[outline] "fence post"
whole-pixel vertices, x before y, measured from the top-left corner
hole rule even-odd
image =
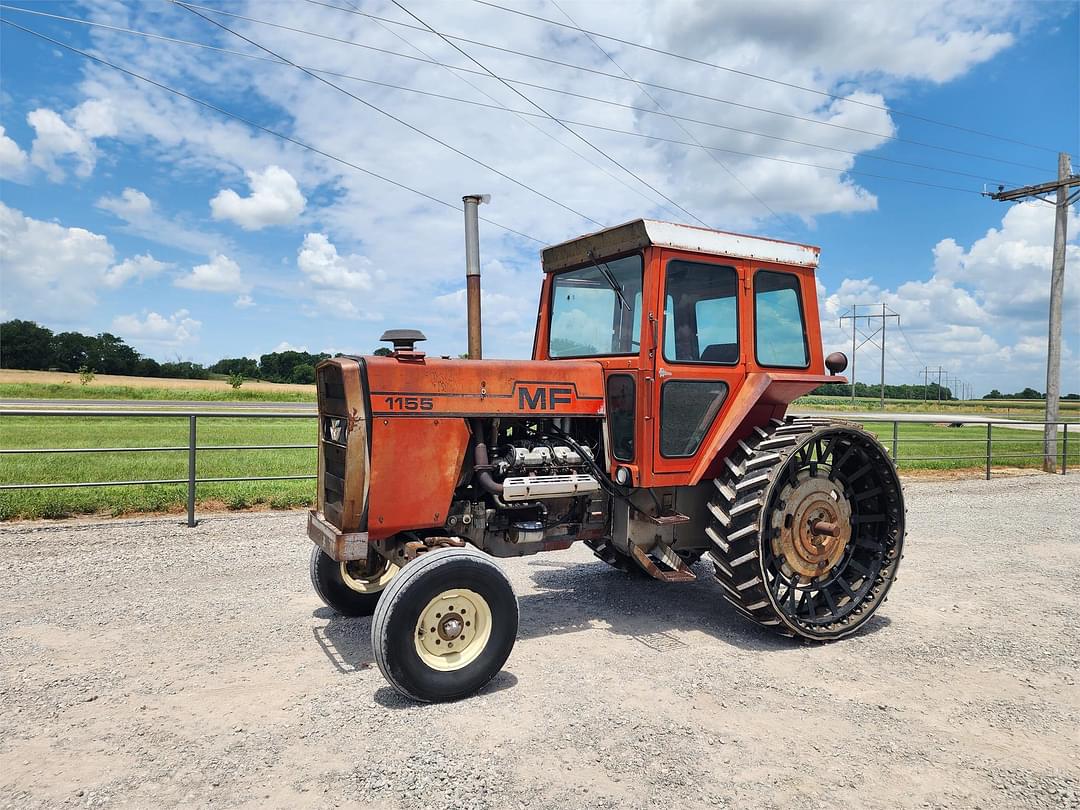
[[[196,430],[197,416],[189,414],[189,437],[188,460],[187,505],[187,527],[196,527],[195,511],[196,479]]]
[[[898,461],[898,426],[899,420],[894,420],[893,423],[892,448],[892,454],[894,465],[896,465]]]
[[[1067,463],[1068,437],[1068,422],[1063,422],[1063,439],[1062,462],[1062,475],[1066,475]]]
[[[991,480],[992,449],[992,422],[987,422],[986,441],[986,463],[985,476],[986,480]]]

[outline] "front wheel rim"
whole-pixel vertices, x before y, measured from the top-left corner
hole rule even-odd
[[[414,647],[421,661],[431,669],[446,672],[462,669],[477,659],[486,648],[491,635],[492,613],[487,600],[477,592],[466,589],[449,589],[440,593],[430,600],[421,612],[414,630]]]
[[[362,594],[380,593],[389,583],[398,571],[399,567],[388,560],[383,559],[381,564],[370,574],[364,573],[362,566],[362,561],[344,561],[340,563],[340,573],[342,581],[349,589]]]

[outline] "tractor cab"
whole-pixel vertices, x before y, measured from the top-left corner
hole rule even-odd
[[[819,328],[814,272],[820,252],[816,247],[650,220],[638,220],[547,248],[542,253],[545,275],[533,355],[534,360],[594,359],[604,368],[610,452],[634,486],[689,485],[716,474],[723,453],[755,426],[783,416],[789,401],[836,377],[826,374]]]

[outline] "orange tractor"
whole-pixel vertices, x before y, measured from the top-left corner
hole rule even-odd
[[[390,330],[391,356],[335,357],[317,368],[320,430],[317,508],[309,516],[312,583],[328,607],[348,616],[373,614],[372,643],[378,667],[397,691],[422,701],[462,698],[482,687],[502,668],[515,642],[519,608],[510,583],[492,559],[565,549],[582,540],[605,563],[632,574],[674,583],[695,579],[694,564],[707,553],[722,598],[748,620],[786,635],[816,641],[834,640],[858,630],[885,600],[901,557],[906,512],[894,463],[874,436],[847,422],[785,416],[790,401],[826,382],[844,382],[845,355],[823,357],[814,273],[820,251],[815,247],[642,219],[546,248],[542,255],[544,276],[532,361],[431,358],[415,348],[424,335],[412,330]]]

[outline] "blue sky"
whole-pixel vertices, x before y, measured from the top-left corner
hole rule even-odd
[[[573,125],[577,132],[710,226],[822,245],[819,279],[827,351],[849,345],[835,321],[852,303],[884,301],[902,316],[904,335],[892,334],[885,368],[890,382],[915,382],[923,365],[943,366],[983,391],[1045,387],[1046,316],[1053,209],[1039,202],[1015,207],[977,196],[985,181],[1039,182],[1055,176],[1057,149],[1080,155],[1080,16],[1076,2],[1002,3],[633,3],[509,2],[515,8],[644,44],[838,96],[840,100],[601,40],[616,63],[576,32],[475,3],[402,2],[405,7],[442,32],[698,94],[664,91],[461,42],[460,47],[500,76],[629,105],[637,110],[519,85],[521,92],[559,118],[758,155],[734,155]],[[57,330],[112,331],[156,359],[213,360],[286,348],[370,353],[384,328],[421,327],[434,354],[459,353],[465,346],[461,213],[233,121],[5,25],[1,32],[0,238],[3,252],[0,316],[34,319]],[[442,200],[457,202],[463,193],[490,192],[483,215],[549,244],[598,227],[567,208],[607,225],[642,216],[688,221],[647,187],[550,121],[338,78],[341,86],[521,182],[501,177],[288,66],[5,10],[3,17],[95,54]],[[536,109],[496,80],[230,17],[209,15],[297,63],[530,112]],[[483,223],[486,347],[489,356],[528,355],[539,283],[538,244]],[[437,36],[308,2],[207,2],[214,8],[477,71],[477,66]],[[25,8],[261,55],[254,47],[177,6],[161,3],[17,3]],[[1074,271],[1080,218],[1070,217],[1063,388],[1080,391],[1080,305]],[[416,25],[394,4],[362,2],[361,10]],[[658,101],[666,112],[749,131],[755,135],[644,113]],[[859,379],[878,379],[876,350],[859,353]],[[957,187],[947,190],[865,176],[863,172]],[[956,124],[997,138],[936,124],[903,113]],[[961,174],[927,170],[874,158],[929,165]],[[840,168],[842,172],[792,165],[781,159]],[[752,105],[835,126],[751,110]]]

